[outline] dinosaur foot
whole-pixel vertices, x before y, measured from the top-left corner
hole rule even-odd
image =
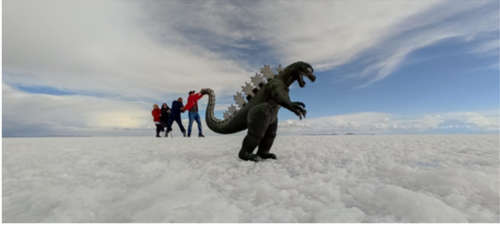
[[[275,159],[276,161],[277,157],[275,154],[271,153],[261,153],[263,154],[259,154],[258,156],[263,159]]]
[[[239,154],[239,158],[246,161],[252,161],[257,162],[262,160],[263,159],[259,156],[255,154]]]

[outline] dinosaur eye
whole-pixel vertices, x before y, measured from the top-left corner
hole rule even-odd
[[[313,73],[313,69],[310,67],[308,67],[307,70],[309,73]]]

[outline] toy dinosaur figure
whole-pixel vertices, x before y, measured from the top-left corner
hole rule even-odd
[[[276,155],[269,152],[275,138],[278,126],[278,112],[281,106],[293,112],[301,119],[306,116],[305,104],[301,102],[292,102],[289,97],[289,87],[294,81],[298,81],[299,87],[304,87],[305,83],[303,77],[306,76],[310,80],[314,82],[316,78],[313,74],[313,69],[310,64],[299,61],[288,66],[280,71],[278,75],[272,74],[269,66],[265,66],[261,71],[264,76],[268,78],[266,84],[264,77],[258,74],[251,81],[257,84],[260,88],[249,89],[249,83],[245,83],[244,90],[247,95],[248,102],[242,103],[240,109],[235,111],[230,113],[226,112],[224,120],[217,119],[214,114],[215,100],[215,95],[213,89],[202,89],[200,93],[209,95],[209,99],[206,111],[206,122],[209,128],[217,133],[226,134],[235,133],[247,129],[249,130],[244,140],[239,154],[239,158],[245,160],[258,161],[262,159],[276,159]],[[241,93],[237,93],[236,99],[241,102]],[[254,150],[258,145],[258,150],[257,154],[252,154]]]

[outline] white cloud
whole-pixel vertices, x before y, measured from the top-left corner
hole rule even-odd
[[[358,1],[260,1],[256,2],[210,1],[187,2],[181,1],[156,1],[136,2],[111,0],[103,1],[74,1],[52,0],[44,1],[10,0],[4,3],[4,61],[5,81],[25,85],[39,85],[71,90],[90,91],[121,96],[154,98],[169,93],[183,93],[187,90],[211,87],[223,95],[231,94],[257,69],[248,65],[250,61],[262,65],[272,58],[285,65],[297,60],[304,60],[312,63],[317,69],[324,70],[355,60],[363,54],[369,54],[369,61],[357,76],[372,82],[385,78],[401,65],[409,53],[444,39],[454,37],[474,38],[477,34],[498,29],[498,16],[495,10],[490,10],[478,16],[476,11],[490,5],[493,1],[451,1],[437,0],[415,1],[378,1],[374,2]],[[227,48],[236,48],[240,53],[250,49],[254,52],[247,58],[235,58]]]
[[[145,130],[153,127],[152,118],[150,114],[151,105],[143,102],[129,102],[112,100],[94,97],[69,95],[71,96],[60,96],[41,94],[31,94],[23,92],[3,84],[3,135],[10,136],[35,136],[58,135],[90,135],[113,134],[141,134]]]
[[[214,36],[203,39],[204,43],[237,46],[243,41],[256,41],[269,48],[269,54],[275,55],[283,65],[299,60],[303,60],[313,63],[318,69],[327,69],[346,62],[362,51],[375,45],[385,38],[395,34],[390,32],[391,28],[407,18],[422,12],[436,5],[442,1],[380,1],[376,2],[356,1],[275,1],[271,2],[261,1],[245,3],[230,1],[205,1],[192,4],[177,4],[168,2],[157,8],[161,9],[161,15],[156,15],[171,24],[182,26],[182,30],[189,32],[195,31],[208,33]]]
[[[452,112],[437,114],[429,114],[412,116],[406,115],[399,115],[387,113],[371,112],[367,112],[324,117],[318,118],[299,120],[288,120],[280,123],[280,132],[286,133],[303,134],[334,134],[354,133],[369,134],[404,133],[419,133],[440,132],[444,133],[453,132],[500,132],[499,117],[500,115],[498,111],[488,111],[486,112]]]
[[[471,50],[471,53],[483,54],[487,54],[489,53],[494,54],[498,54],[498,53],[500,46],[500,40],[498,39],[492,39],[494,40],[490,40],[483,42],[480,43]]]
[[[486,8],[495,2],[489,1],[460,1],[458,5],[456,1],[446,1],[426,11],[409,18],[394,26],[388,31],[393,34],[386,40],[367,50],[371,62],[367,64],[365,69],[359,74],[354,76],[369,79],[366,83],[360,86],[364,87],[387,77],[403,64],[405,58],[410,54],[415,51],[447,39],[458,38],[468,41],[474,40],[476,36],[482,33],[498,31],[498,8]],[[477,40],[483,52],[497,49],[498,47],[484,40]],[[480,51],[476,51],[472,53],[482,54]]]
[[[147,36],[146,30],[141,27],[150,24],[138,6],[130,1],[61,1],[57,0],[41,1],[15,0],[17,1],[6,1],[4,7],[4,64],[5,80],[10,83],[47,86],[64,89],[95,92],[130,97],[159,97],[169,93],[184,93],[188,90],[210,87],[218,91],[236,90],[249,73],[239,63],[196,45],[176,40],[161,43]],[[168,27],[163,27],[166,34],[182,39],[180,35]]]
[[[303,59],[312,63],[319,69],[325,70],[347,62],[366,49],[373,47],[392,34],[389,29],[406,18],[424,11],[440,1],[381,1],[368,3],[364,1],[324,1],[312,2],[293,1],[291,2],[283,2],[282,6],[273,8],[277,11],[266,12],[265,15],[276,15],[271,18],[278,22],[272,24],[264,33],[271,46],[278,46],[278,55],[282,57],[284,61],[293,61]]]
[[[273,55],[279,63],[286,64],[299,60],[309,61],[316,69],[327,70],[340,65],[360,60],[364,67],[355,77],[369,80],[366,85],[385,78],[400,66],[408,55],[417,50],[444,40],[457,37],[472,41],[479,34],[498,30],[498,12],[494,1],[462,1],[431,0],[427,1],[307,1],[260,1],[248,3],[229,1],[206,1],[189,4],[179,4],[168,2],[152,11],[154,15],[169,24],[175,24],[188,37],[192,32],[206,34],[202,39],[192,38],[202,45],[217,46],[224,51],[237,45],[240,49],[252,48],[243,43],[254,42],[260,44],[262,54]],[[257,61],[261,64],[269,62]],[[264,55],[264,60],[270,60]]]

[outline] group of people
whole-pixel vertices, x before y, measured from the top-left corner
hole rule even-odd
[[[169,108],[167,104],[163,103],[161,108],[156,104],[153,105],[152,115],[156,128],[156,137],[161,137],[160,133],[164,131],[165,133],[164,137],[168,137],[168,133],[172,131],[172,126],[173,122],[177,123],[184,137],[186,137],[186,131],[182,123],[181,117],[181,113],[188,111],[189,119],[188,129],[187,133],[187,137],[190,137],[192,128],[193,121],[196,121],[198,128],[198,137],[204,137],[202,130],[202,127],[200,117],[198,113],[198,106],[197,101],[205,95],[197,92],[196,94],[194,90],[189,92],[188,100],[186,105],[183,105],[183,99],[180,97],[176,100],[172,102],[171,108]]]

